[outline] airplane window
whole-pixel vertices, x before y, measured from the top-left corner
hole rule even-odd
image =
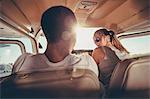
[[[4,39],[13,40],[18,40],[22,42],[24,44],[26,52],[29,53],[33,53],[33,50],[31,40],[29,38],[22,36],[24,37],[7,37],[3,38],[5,37],[0,37],[0,39]]]
[[[0,77],[3,77],[11,74],[12,68],[12,67],[14,63],[21,54],[22,54],[20,46],[16,44],[0,44]]]
[[[144,35],[146,36],[142,36],[138,37],[140,36],[136,37],[128,38],[124,38],[120,40],[124,47],[129,51],[131,56],[136,55],[134,56],[139,55],[137,56],[142,55],[150,54],[150,35]]]
[[[101,28],[89,28],[77,27],[76,29],[76,33],[77,39],[76,44],[74,50],[93,50],[96,46],[93,41],[93,36],[95,31]]]

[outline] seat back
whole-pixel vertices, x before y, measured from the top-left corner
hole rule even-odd
[[[140,58],[137,60],[131,59],[123,61],[122,62],[118,64],[113,73],[110,83],[108,95],[110,97],[121,97],[125,98],[130,97],[128,98],[135,97],[140,97],[145,98],[149,97],[150,87],[150,77],[148,77],[150,69],[150,57],[142,57],[144,58]]]
[[[1,83],[2,97],[7,98],[43,98],[70,97],[91,97],[98,98],[102,95],[103,91],[101,88],[103,86],[100,86],[98,79],[95,74],[91,71],[86,69],[65,69],[65,70],[45,71],[40,71],[28,73],[23,72],[19,72],[11,76],[6,79]]]

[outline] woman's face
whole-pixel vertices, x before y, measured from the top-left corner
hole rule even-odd
[[[107,36],[103,35],[104,34],[95,33],[93,38],[94,42],[97,46],[106,46],[108,41],[107,40]]]

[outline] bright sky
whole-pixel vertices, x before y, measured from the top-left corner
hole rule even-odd
[[[94,43],[93,38],[94,32],[100,28],[85,28],[77,27],[76,30],[77,35],[77,39],[76,44],[74,49],[77,50],[83,50],[81,49],[86,50],[84,49],[88,50],[89,49],[90,50],[95,48],[96,46]]]
[[[14,63],[14,62],[21,54],[21,50],[19,46],[20,45],[12,44],[7,44],[7,46],[5,47],[0,47],[0,64],[3,64]],[[2,45],[1,43],[0,45]]]
[[[142,54],[149,53],[150,55],[150,35],[146,35],[146,36],[135,37],[131,38],[125,38],[120,40],[124,47],[129,51],[131,55],[136,54]]]

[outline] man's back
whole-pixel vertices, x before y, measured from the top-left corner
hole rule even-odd
[[[84,54],[79,56],[71,54],[70,54],[61,61],[56,63],[52,62],[49,61],[45,54],[38,54],[34,55],[30,54],[25,54],[19,57],[19,58],[16,62],[14,66],[13,72],[24,71],[32,71],[45,70],[43,69],[48,70],[55,70],[69,68],[76,67],[74,68],[84,69],[88,69],[92,71],[98,76],[98,71],[97,66],[94,60],[88,55],[84,55]]]

